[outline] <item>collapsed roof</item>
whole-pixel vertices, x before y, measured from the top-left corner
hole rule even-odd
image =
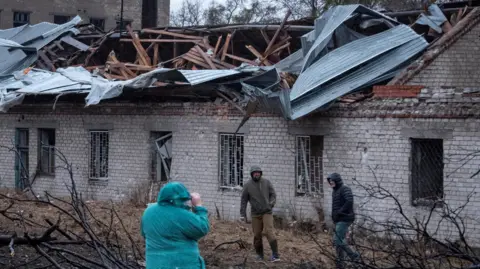
[[[191,98],[219,97],[234,105],[244,113],[248,105],[260,101],[282,113],[285,118],[294,120],[327,107],[330,103],[347,94],[369,88],[373,85],[388,81],[415,59],[427,48],[428,42],[410,27],[383,14],[359,5],[334,6],[316,20],[313,26],[287,20],[289,13],[280,25],[232,25],[228,26],[157,29],[144,29],[140,32],[112,32],[105,34],[92,33],[71,37],[79,32],[73,27],[80,21],[76,18],[65,25],[43,24],[0,31],[0,53],[7,56],[15,53],[20,57],[8,56],[8,61],[0,62],[0,110],[5,112],[14,105],[21,104],[25,96],[36,95],[51,95],[57,102],[59,97],[69,94],[85,95],[86,106],[95,105],[107,99],[114,99],[128,92],[154,92],[164,94],[166,87],[170,90],[170,98],[176,97],[175,92],[184,92],[186,87],[192,87]],[[444,19],[437,13],[419,17],[419,24],[432,24],[429,29],[435,29],[444,24]],[[66,59],[58,56],[61,46],[59,40],[77,49]],[[48,49],[51,42],[55,44],[59,50]],[[197,85],[205,85],[204,90],[198,90]],[[431,5],[432,12],[438,11],[435,5]],[[24,69],[33,64],[34,69]]]

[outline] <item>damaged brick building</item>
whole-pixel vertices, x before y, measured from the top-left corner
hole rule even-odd
[[[103,30],[110,30],[117,26],[120,21],[121,7],[121,0],[96,0],[52,1],[46,0],[27,1],[23,0],[21,1],[3,1],[0,11],[0,29],[4,29],[29,24],[35,24],[41,22],[49,22],[59,24],[66,23],[74,17],[78,15],[82,18],[84,22],[90,23]],[[170,0],[124,0],[124,24],[131,24],[133,28],[148,27],[165,26],[169,24],[170,4]]]
[[[357,212],[379,219],[393,218],[391,213],[393,204],[381,201],[373,201],[355,185],[355,181],[366,183],[380,179],[383,186],[398,195],[410,215],[425,214],[423,207],[442,197],[453,205],[461,204],[470,191],[479,184],[472,177],[480,167],[480,161],[474,158],[462,165],[458,159],[471,153],[478,143],[480,96],[478,92],[478,54],[470,53],[479,49],[478,41],[480,10],[475,8],[461,21],[422,52],[428,44],[412,31],[401,26],[392,28],[408,37],[402,46],[385,48],[388,53],[378,55],[375,62],[357,63],[360,73],[344,71],[344,78],[350,78],[355,82],[346,86],[342,84],[346,79],[335,80],[332,84],[317,82],[328,94],[295,99],[283,106],[282,92],[269,92],[267,97],[255,96],[264,101],[252,112],[247,101],[237,92],[219,91],[221,96],[228,92],[232,98],[212,98],[212,92],[218,91],[218,85],[249,88],[269,82],[271,76],[280,81],[280,76],[274,69],[266,68],[252,79],[241,77],[243,73],[252,73],[248,69],[216,70],[195,70],[156,70],[154,83],[160,82],[168,85],[156,90],[115,91],[117,86],[149,88],[139,79],[123,84],[108,84],[108,91],[97,90],[105,100],[93,102],[95,95],[93,83],[83,92],[66,93],[57,98],[45,97],[28,85],[17,92],[21,95],[23,103],[11,107],[6,114],[0,114],[0,145],[5,147],[0,153],[0,185],[10,188],[22,186],[22,178],[31,178],[35,189],[61,195],[66,193],[65,184],[68,174],[55,151],[60,151],[73,166],[78,189],[89,199],[126,199],[145,182],[183,181],[191,190],[200,192],[208,208],[227,220],[239,218],[240,190],[250,165],[260,165],[277,190],[276,214],[316,219],[324,215],[329,219],[331,192],[324,176],[332,172],[339,172],[355,192]],[[295,57],[301,55],[314,62],[317,55],[304,55],[300,51],[289,56],[289,68],[297,68]],[[384,66],[385,76],[373,76],[360,83],[368,72],[378,72],[376,66]],[[348,94],[358,85],[368,85],[371,93]],[[480,200],[476,195],[465,212],[472,215]],[[354,41],[331,52],[351,53]],[[387,63],[398,57],[381,58],[390,52],[394,57],[398,51],[404,56],[401,62]],[[338,28],[351,38],[356,35],[345,28]],[[296,84],[310,71],[307,67],[298,77]],[[226,81],[228,75],[237,78],[241,83]],[[366,41],[373,42],[385,36],[376,35]],[[385,86],[373,86],[385,80],[392,81]],[[243,111],[233,100],[247,104]],[[290,119],[286,119],[284,110],[291,109]],[[476,222],[470,222],[469,229],[478,229]],[[351,13],[362,8],[347,6]],[[173,102],[172,99],[183,100],[193,97],[190,101]],[[15,159],[8,149],[18,152]],[[472,234],[472,240],[480,240],[477,234]],[[169,83],[175,78],[183,84]],[[403,61],[419,57],[417,61]],[[48,88],[53,93],[57,94],[56,89]],[[23,163],[28,169],[20,169]],[[285,68],[281,63],[276,68]]]

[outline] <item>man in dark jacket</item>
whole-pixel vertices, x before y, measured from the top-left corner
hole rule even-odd
[[[253,166],[250,171],[252,179],[245,183],[241,197],[241,203],[240,214],[242,219],[246,220],[246,211],[247,203],[250,202],[252,219],[252,224],[254,235],[254,245],[258,260],[263,260],[264,258],[262,238],[262,233],[264,230],[269,243],[271,247],[272,253],[271,262],[279,261],[279,257],[277,241],[273,232],[273,219],[272,210],[276,201],[276,196],[275,191],[270,181],[262,177],[263,172],[259,166]]]
[[[354,200],[352,192],[350,188],[344,185],[341,177],[338,173],[330,174],[327,179],[330,185],[333,189],[332,196],[332,217],[335,227],[335,231],[333,239],[337,255],[336,261],[337,269],[343,269],[344,267],[345,253],[349,256],[351,260],[355,261],[359,258],[359,254],[353,251],[347,244],[345,240],[349,227],[355,219],[355,216],[353,208],[353,202]]]

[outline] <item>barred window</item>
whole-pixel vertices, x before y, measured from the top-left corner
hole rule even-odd
[[[13,14],[13,27],[18,27],[30,23],[30,13],[28,12],[20,12],[14,11]]]
[[[412,204],[415,206],[429,206],[434,204],[435,202],[443,199],[444,193],[443,183],[444,179],[443,170],[444,172],[443,140],[439,139],[411,139],[411,192]]]
[[[89,177],[94,180],[107,179],[109,170],[108,164],[109,162],[109,131],[90,131],[90,146]]]
[[[38,139],[39,143],[38,150],[39,148],[38,159],[38,164],[39,168],[38,168],[41,173],[46,174],[53,175],[55,171],[55,129],[38,129]]]
[[[219,161],[219,179],[221,187],[232,187],[243,186],[243,176],[244,154],[244,135],[224,134],[220,134]]]
[[[296,139],[296,191],[297,195],[310,195],[323,193],[322,175],[323,175],[323,136],[298,136]]]

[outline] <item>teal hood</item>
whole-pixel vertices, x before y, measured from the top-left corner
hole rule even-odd
[[[203,259],[200,254],[197,242],[209,232],[208,212],[206,208],[198,206],[190,210],[184,203],[191,199],[189,192],[183,184],[178,182],[171,182],[163,186],[158,196],[157,203],[150,204],[145,210],[141,222],[141,232],[146,242],[146,269],[205,269],[205,264]]]
[[[158,195],[157,202],[160,204],[171,204],[173,205],[182,207],[186,201],[192,200],[189,192],[185,186],[182,183],[178,182],[171,182],[164,185]]]

